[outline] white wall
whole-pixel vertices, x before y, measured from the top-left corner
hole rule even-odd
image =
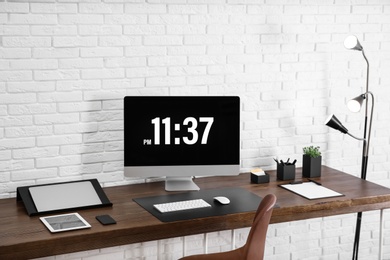
[[[266,169],[275,169],[272,157],[297,158],[299,166],[303,145],[320,145],[323,153],[324,164],[358,176],[360,171],[361,143],[326,127],[322,124],[329,113],[335,113],[354,134],[362,135],[362,113],[352,114],[346,108],[345,101],[363,92],[365,81],[365,62],[360,52],[346,50],[341,43],[348,34],[357,34],[371,63],[370,90],[375,93],[376,103],[368,172],[368,179],[389,187],[390,112],[390,0],[108,0],[15,0],[7,1],[1,0],[0,8],[0,198],[13,197],[18,186],[97,177],[104,187],[135,182],[123,176],[123,131],[122,98],[127,95],[240,95],[242,102],[242,141],[241,158],[242,172],[258,165]],[[267,243],[267,259],[347,259],[351,257],[355,220],[355,214],[273,225],[269,229]],[[58,259],[173,259],[182,255],[183,238],[178,238],[61,256]],[[360,254],[361,259],[375,259],[378,251],[379,212],[364,214]],[[229,249],[230,231],[209,234],[209,246],[210,252]],[[186,247],[190,253],[202,249],[203,235],[186,237]],[[236,231],[238,245],[243,243],[247,229]],[[385,257],[390,260],[390,240],[385,238]],[[390,234],[390,216],[387,212],[385,227],[385,236]]]

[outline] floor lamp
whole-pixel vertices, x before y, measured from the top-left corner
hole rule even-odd
[[[368,154],[370,142],[372,121],[373,116],[374,104],[374,97],[372,93],[368,90],[369,82],[369,63],[365,55],[363,48],[359,42],[356,36],[351,36],[347,37],[344,42],[345,47],[348,49],[361,51],[365,60],[367,64],[366,83],[366,89],[364,93],[353,99],[348,102],[348,108],[353,112],[359,112],[364,100],[366,99],[365,109],[364,130],[363,138],[356,137],[348,132],[348,131],[337,118],[337,117],[333,115],[329,116],[325,122],[326,125],[330,127],[340,131],[345,134],[347,134],[356,139],[363,141],[362,163],[361,170],[361,178],[365,180],[366,179],[368,159]],[[360,233],[362,214],[362,212],[358,212],[357,218],[355,235],[353,253],[352,259],[357,260],[358,256]],[[371,98],[371,109],[369,125],[367,128],[368,120],[368,107],[369,95]]]

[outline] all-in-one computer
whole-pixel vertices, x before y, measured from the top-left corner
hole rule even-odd
[[[240,97],[226,96],[128,96],[124,98],[124,171],[126,177],[141,177],[145,178],[162,176],[166,177],[166,190],[195,190],[199,189],[192,180],[193,176],[239,175],[240,165]]]

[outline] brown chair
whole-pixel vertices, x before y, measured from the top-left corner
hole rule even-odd
[[[197,255],[189,256],[181,258],[181,260],[219,260],[217,259],[226,260],[262,260],[264,256],[265,243],[267,230],[274,206],[276,202],[276,196],[272,194],[269,194],[263,198],[258,208],[249,234],[245,245],[237,249],[230,251],[217,253]]]

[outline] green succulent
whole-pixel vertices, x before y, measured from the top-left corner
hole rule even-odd
[[[304,155],[307,155],[311,157],[312,158],[316,158],[320,156],[321,156],[321,152],[319,150],[320,147],[319,146],[313,147],[315,146],[311,146],[307,147],[304,147],[303,150]]]

